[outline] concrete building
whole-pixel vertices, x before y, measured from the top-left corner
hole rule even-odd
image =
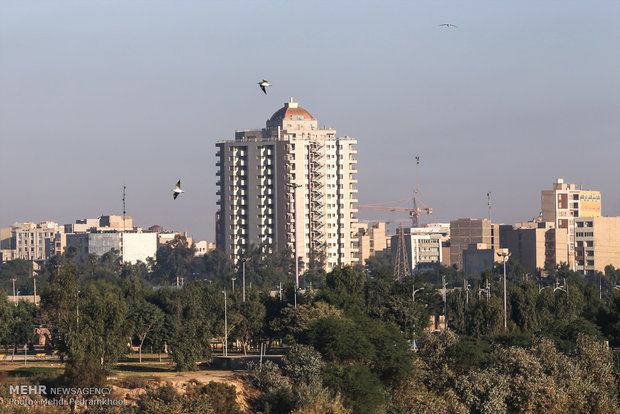
[[[32,261],[45,261],[55,254],[54,245],[54,240],[57,234],[64,232],[64,227],[50,221],[45,221],[37,224],[30,222],[20,223],[16,223],[8,229],[3,229],[1,233],[3,249],[2,251],[3,261],[16,259],[20,259]]]
[[[410,264],[412,272],[422,272],[430,269],[443,262],[443,243],[446,238],[445,232],[441,228],[439,233],[434,231],[438,229],[431,227],[417,227],[413,228],[405,229],[403,235],[408,262]],[[391,246],[392,252],[396,255],[397,253],[400,235],[391,235]]]
[[[541,198],[542,210],[541,215],[542,221],[553,223],[556,229],[565,229],[568,234],[568,249],[569,265],[574,268],[575,244],[575,219],[579,217],[597,217],[601,216],[601,191],[583,190],[579,185],[564,183],[564,179],[558,178],[554,184],[552,190],[545,190],[541,191]]]
[[[156,258],[157,242],[157,233],[128,232],[92,232],[90,233],[81,233],[65,234],[67,247],[75,247],[78,251],[78,256],[84,258],[89,254],[95,254],[100,257],[112,250],[116,250],[120,252],[122,262],[135,263],[139,261],[145,262],[148,257]]]
[[[523,223],[517,223],[513,226],[501,226],[500,230],[502,247],[508,248],[513,258],[519,261],[527,271],[533,274],[539,269],[544,269],[546,265],[551,266],[555,266],[564,263],[569,263],[568,234],[565,229],[556,229],[553,223],[547,222],[525,222]]]
[[[476,244],[472,244],[466,249],[462,251],[463,271],[468,275],[479,275],[485,270],[492,269],[493,265],[496,260],[495,255],[495,249],[490,248],[486,243],[477,243]]]
[[[216,245],[236,260],[252,245],[266,244],[270,249],[295,248],[295,236],[297,236],[297,254],[302,264],[314,259],[323,259],[327,270],[339,265],[352,264],[356,253],[353,238],[356,196],[356,140],[348,137],[337,138],[335,129],[320,129],[317,120],[292,99],[272,115],[262,130],[236,130],[235,139],[217,142],[218,210],[216,220]]]
[[[356,229],[353,237],[354,251],[357,250],[353,256],[353,263],[356,264],[364,265],[367,259],[379,252],[383,252],[390,248],[391,241],[391,237],[386,235],[386,222],[373,222],[371,223],[354,223],[352,228]]]
[[[500,224],[492,224],[490,220],[486,219],[480,219],[466,218],[456,220],[450,222],[450,263],[457,266],[459,269],[463,269],[463,251],[469,249],[471,245],[484,244],[495,253],[499,252],[500,246]]]
[[[216,248],[215,243],[213,243],[202,240],[203,241],[196,242],[195,245],[196,249],[195,256],[202,256],[215,249]]]
[[[576,270],[586,274],[590,274],[596,271],[603,272],[607,265],[612,265],[617,268],[620,268],[620,217],[580,217],[575,219],[576,263]]]

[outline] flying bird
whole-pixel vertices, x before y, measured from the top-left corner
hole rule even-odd
[[[259,85],[262,90],[265,94],[267,94],[266,90],[266,86],[267,87],[273,86],[266,80],[261,81],[263,82],[258,82]]]
[[[179,179],[174,189],[170,190],[173,192],[173,199],[176,199],[181,193],[185,193],[184,192],[181,188],[181,184]]]
[[[445,24],[441,24],[438,26],[452,27],[457,28],[455,27],[459,27],[458,26],[448,23],[443,23]]]

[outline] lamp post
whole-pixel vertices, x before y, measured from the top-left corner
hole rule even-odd
[[[424,287],[416,289],[415,288],[413,277],[412,278],[412,303],[415,304],[415,294],[420,291],[424,289]]]
[[[10,280],[12,281],[13,291],[13,298],[15,301],[15,306],[17,306],[16,293],[15,283],[16,279],[14,278],[13,278]]]
[[[507,249],[502,249],[502,252],[497,252],[498,256],[502,257],[503,265],[503,287],[504,293],[503,291],[504,299],[504,331],[507,332],[507,312],[506,289],[506,262],[510,254]]]
[[[234,287],[236,278],[234,276],[232,279],[231,277],[232,283],[232,291],[234,295]]]
[[[444,330],[447,330],[447,292],[446,288],[445,275],[442,275],[443,294],[444,310]]]
[[[79,330],[79,297],[80,291],[78,290],[76,294],[76,326]]]
[[[245,263],[247,259],[243,257],[242,262],[242,291],[243,289],[242,296],[242,302],[245,302],[246,298],[246,288],[245,269]]]
[[[297,221],[297,207],[296,196],[297,188],[302,186],[299,184],[287,184],[293,188],[293,197],[294,199],[293,204],[294,228],[294,246],[295,268],[295,295],[294,302],[295,300],[294,306],[296,309],[297,301],[296,297],[297,293],[297,290],[299,286],[299,277],[298,254]]]
[[[467,281],[468,280],[464,279],[464,289],[466,293],[466,308],[468,309],[469,296],[470,286]]]
[[[223,355],[226,356],[227,356],[227,297],[226,292],[225,290],[221,292],[224,294],[224,298],[225,318],[225,333],[224,346]]]

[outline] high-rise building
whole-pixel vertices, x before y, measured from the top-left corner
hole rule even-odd
[[[558,232],[563,231],[560,229],[565,229],[568,234],[568,264],[574,267],[575,243],[575,218],[580,217],[601,217],[601,195],[600,191],[583,190],[580,185],[564,183],[564,179],[558,178],[554,184],[552,190],[543,190],[541,194],[542,210],[541,215],[542,221],[553,223]]]
[[[217,142],[218,210],[216,220],[216,245],[236,261],[252,245],[265,244],[270,250],[286,248],[296,250],[301,263],[317,260],[324,262],[327,270],[336,266],[352,263],[354,253],[352,224],[356,222],[356,178],[355,139],[347,137],[337,138],[335,129],[320,129],[317,120],[292,99],[272,115],[263,129],[236,131],[234,140],[225,140]]]

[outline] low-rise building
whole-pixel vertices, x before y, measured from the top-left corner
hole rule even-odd
[[[359,222],[351,224],[355,231],[352,237],[353,243],[353,250],[354,252],[352,256],[353,264],[357,264],[364,265],[367,259],[379,252],[386,251],[390,246],[391,237],[386,235],[386,222],[379,222],[363,223]]]

